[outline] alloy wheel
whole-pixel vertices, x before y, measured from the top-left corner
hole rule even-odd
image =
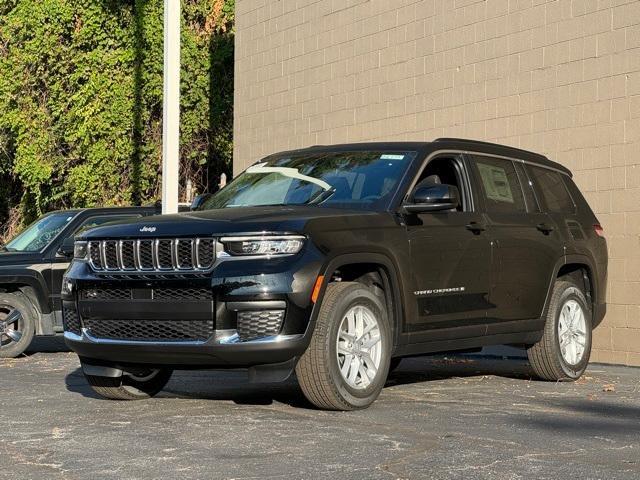
[[[350,308],[343,317],[338,330],[336,350],[339,370],[343,378],[349,386],[355,389],[366,389],[375,378],[380,366],[382,355],[382,341],[379,323],[374,314],[368,307],[357,305]]]
[[[22,313],[18,310],[8,305],[0,305],[0,348],[9,346],[10,344],[19,342],[21,339],[23,334],[21,330],[22,323]]]
[[[562,358],[570,365],[575,365],[579,364],[583,357],[585,352],[587,338],[586,333],[586,324],[584,312],[580,304],[575,300],[569,299],[563,305],[561,309],[558,324],[558,336]]]

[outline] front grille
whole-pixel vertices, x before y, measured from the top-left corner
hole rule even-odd
[[[173,320],[169,321],[161,320],[104,320],[84,319],[84,325],[92,336],[99,339],[105,339],[129,341],[160,341],[164,342],[199,341],[206,341],[214,335],[215,331],[213,320],[204,321],[192,320]]]
[[[63,325],[64,331],[66,331],[79,335],[81,334],[81,326],[80,322],[79,317],[76,311],[65,308],[63,310]]]
[[[213,265],[215,258],[215,240],[211,238],[178,238],[174,239],[107,240],[98,240],[90,241],[88,245],[90,264],[95,271],[102,272],[144,273],[165,272],[200,272],[209,270]]]
[[[284,310],[262,310],[258,311],[240,311],[237,315],[237,331],[238,335],[242,341],[252,340],[269,336],[278,335],[281,329],[284,316]]]

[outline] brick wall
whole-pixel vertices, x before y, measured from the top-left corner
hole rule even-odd
[[[309,145],[374,140],[427,140],[442,136],[457,136],[494,141],[540,152],[568,167],[604,225],[610,248],[609,311],[603,325],[595,332],[593,357],[595,361],[640,365],[640,0],[237,0],[235,123],[235,173],[267,153]]]

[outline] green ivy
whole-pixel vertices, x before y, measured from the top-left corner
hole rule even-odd
[[[163,0],[0,0],[0,222],[4,222],[12,209],[19,208],[21,222],[27,222],[45,211],[58,208],[151,203],[160,197],[162,112]],[[181,143],[181,186],[190,178],[199,191],[207,190],[221,172],[231,172],[233,104],[233,40],[234,0],[182,0]]]

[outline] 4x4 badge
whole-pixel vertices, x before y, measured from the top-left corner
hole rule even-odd
[[[152,233],[156,231],[156,227],[154,226],[155,227],[144,226],[138,231],[143,232],[147,232]]]

